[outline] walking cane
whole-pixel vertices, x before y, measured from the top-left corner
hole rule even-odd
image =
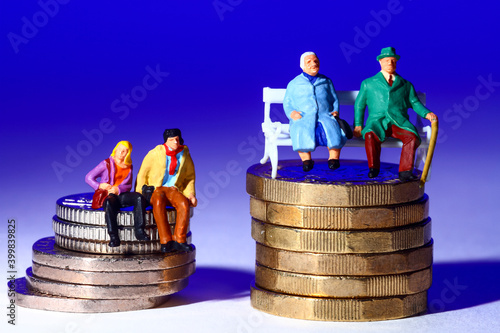
[[[437,139],[438,131],[438,120],[436,120],[431,123],[431,136],[424,168],[421,177],[419,187],[422,188],[425,184],[432,160],[435,147]]]

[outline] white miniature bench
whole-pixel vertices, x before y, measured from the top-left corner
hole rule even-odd
[[[264,111],[264,121],[262,124],[262,128],[265,138],[265,150],[264,155],[260,162],[262,164],[266,163],[269,158],[271,160],[272,170],[272,179],[276,178],[277,174],[278,156],[278,146],[292,146],[289,130],[289,123],[284,124],[278,121],[273,122],[270,118],[270,114],[271,104],[282,104],[285,95],[286,89],[265,87],[263,90],[263,100],[265,104]],[[425,164],[431,133],[431,126],[424,126],[422,120],[423,118],[417,115],[415,126],[421,138],[421,143],[417,150],[415,165],[416,169],[421,163]],[[354,103],[359,91],[336,91],[339,101],[339,105],[354,105]],[[382,143],[382,147],[402,148],[402,141],[392,138],[388,138]],[[354,137],[348,140],[344,147],[365,147],[364,139]],[[425,105],[426,101],[425,93],[418,92],[417,95],[421,102]],[[430,180],[430,170],[427,179]]]

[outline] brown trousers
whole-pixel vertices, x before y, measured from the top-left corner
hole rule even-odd
[[[414,164],[416,150],[420,144],[419,139],[414,133],[407,131],[396,126],[394,124],[386,130],[386,137],[391,137],[396,138],[402,141],[403,145],[401,153],[399,168],[399,172],[406,171],[412,171]],[[380,169],[381,140],[372,132],[367,132],[365,135],[365,146],[368,163],[369,168],[373,168]]]
[[[156,187],[151,198],[151,204],[153,209],[153,213],[157,226],[161,244],[165,244],[169,241],[173,240],[179,243],[186,243],[186,236],[189,223],[189,214],[190,204],[188,199],[175,187]],[[167,205],[173,206],[176,211],[176,222],[174,234],[173,236],[167,219],[166,208]]]

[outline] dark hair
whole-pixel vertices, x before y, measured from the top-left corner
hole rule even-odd
[[[164,142],[166,142],[168,138],[178,136],[179,138],[180,144],[183,145],[184,143],[184,141],[182,137],[180,129],[175,128],[173,129],[167,129],[164,131],[163,136]]]

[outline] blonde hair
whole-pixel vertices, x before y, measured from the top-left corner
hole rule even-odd
[[[124,163],[128,165],[132,165],[131,155],[132,149],[132,145],[130,142],[126,141],[121,141],[117,143],[111,154],[112,157],[114,157],[116,149],[120,144],[127,148],[128,150],[128,152],[124,160]]]

